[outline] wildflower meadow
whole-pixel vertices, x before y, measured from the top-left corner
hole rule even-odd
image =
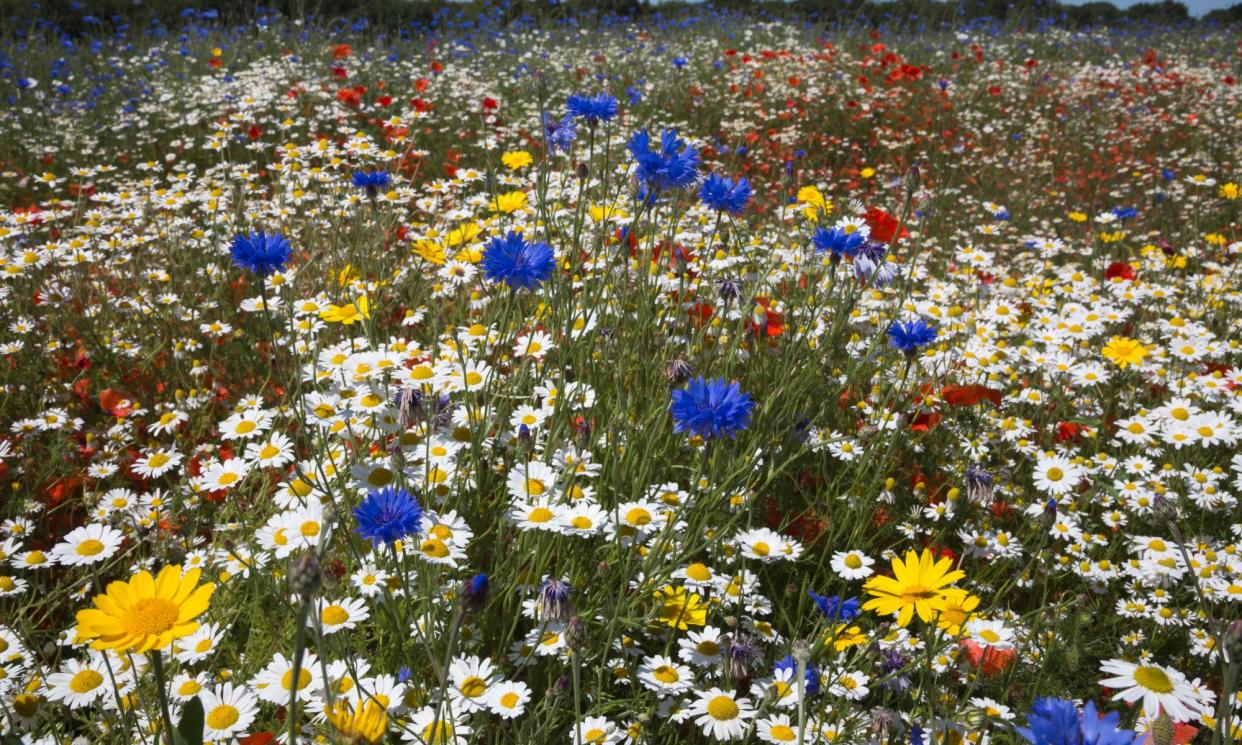
[[[449,5],[428,20],[400,25],[262,11],[240,20],[195,8],[154,26],[93,17],[82,0],[78,32],[39,22],[0,41],[0,736],[3,745],[309,743],[453,745],[838,744],[1225,745],[1242,741],[1242,273],[1242,100],[1238,30],[1204,24],[1080,26],[1039,18],[896,25],[698,6],[626,16],[557,6],[537,18],[498,4]]]

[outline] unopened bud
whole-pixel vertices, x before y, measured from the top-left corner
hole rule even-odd
[[[1174,724],[1166,713],[1161,712],[1160,716],[1151,722],[1148,731],[1151,736],[1152,745],[1171,745],[1175,734],[1175,729]]]
[[[576,652],[580,651],[584,647],[587,640],[587,633],[585,625],[580,617],[576,615],[569,619],[564,632],[565,642],[570,649]]]
[[[805,665],[809,662],[811,655],[811,645],[806,639],[800,639],[793,642],[791,650],[791,654],[795,661],[801,665]]]
[[[290,589],[297,596],[305,600],[315,593],[322,581],[322,571],[317,556],[313,553],[306,553],[299,556],[291,562],[288,575]]]

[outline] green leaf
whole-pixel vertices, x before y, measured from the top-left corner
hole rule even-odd
[[[199,697],[195,696],[183,708],[181,719],[176,728],[177,739],[186,745],[202,745],[204,730],[204,709]]]

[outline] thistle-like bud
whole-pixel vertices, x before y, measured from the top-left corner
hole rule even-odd
[[[876,708],[871,715],[871,729],[877,735],[891,739],[900,735],[904,727],[904,722],[896,711],[886,708]]]
[[[1162,711],[1159,717],[1152,721],[1149,728],[1149,733],[1152,739],[1152,745],[1171,745],[1175,734],[1175,729],[1174,724],[1167,714]]]
[[[1242,619],[1237,619],[1230,623],[1226,630],[1224,637],[1224,644],[1226,652],[1229,657],[1231,662],[1235,661],[1242,656]]]
[[[575,615],[569,619],[564,632],[564,636],[567,646],[576,653],[583,649],[587,640],[587,631],[584,623],[579,616]]]
[[[569,622],[573,615],[573,604],[572,600],[573,588],[570,583],[550,577],[542,583],[537,596],[537,608],[540,618],[548,622],[560,624]]]
[[[580,162],[576,165],[575,174],[578,180],[583,181],[587,180],[590,175],[590,170],[589,165],[585,162]]]
[[[671,385],[676,386],[680,386],[688,380],[693,373],[693,368],[683,354],[666,364],[664,375]]]
[[[317,557],[312,551],[300,555],[291,562],[288,574],[290,589],[295,595],[304,600],[312,596],[322,583],[322,570]]]
[[[749,679],[757,669],[762,659],[762,653],[755,638],[749,634],[742,632],[725,636],[722,640],[724,642],[721,662],[722,668],[726,675],[735,680],[742,680]]]
[[[812,648],[810,643],[804,639],[799,639],[794,641],[791,647],[791,654],[794,660],[801,665],[805,665],[810,661]]]

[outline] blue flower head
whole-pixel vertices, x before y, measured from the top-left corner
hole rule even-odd
[[[567,151],[577,135],[576,125],[571,114],[567,114],[559,120],[544,112],[543,117],[544,134],[550,151],[554,153]]]
[[[687,432],[707,438],[733,437],[736,433],[749,427],[751,414],[754,404],[749,395],[742,392],[738,383],[727,383],[722,379],[706,380],[700,376],[690,382],[686,389],[672,391],[670,411],[675,421],[674,432]]]
[[[860,601],[856,598],[850,598],[842,600],[839,596],[821,596],[812,591],[808,590],[808,594],[813,599],[822,615],[826,618],[834,621],[849,622],[860,615]]]
[[[1088,702],[1081,714],[1072,700],[1040,697],[1035,702],[1027,716],[1027,727],[1014,728],[1022,737],[1034,745],[1132,745],[1142,739],[1133,731],[1118,728],[1119,714],[1114,711],[1101,718],[1093,702]]]
[[[391,181],[389,173],[385,171],[361,171],[355,171],[352,175],[351,182],[355,187],[365,189],[369,195],[373,196],[381,189],[387,188]]]
[[[467,611],[474,612],[481,610],[486,603],[490,589],[488,574],[480,572],[462,583],[459,592],[463,606]]]
[[[494,238],[484,248],[481,263],[486,277],[492,281],[505,283],[515,290],[520,289],[535,290],[551,276],[555,263],[554,251],[548,244],[540,242],[528,242],[519,231],[510,231],[506,236]]]
[[[890,338],[890,345],[908,355],[913,355],[920,348],[932,343],[937,337],[937,327],[920,319],[912,321],[894,322],[889,328],[887,332]]]
[[[805,682],[804,691],[807,696],[812,696],[817,694],[820,689],[820,681],[821,677],[817,667],[808,663],[805,670]],[[777,671],[792,670],[796,676],[797,664],[792,655],[788,655],[775,663],[774,670]],[[792,685],[796,685],[795,681]]]
[[[374,544],[391,544],[397,541],[420,533],[423,509],[414,497],[406,490],[393,487],[387,487],[377,490],[371,490],[353,512],[358,527],[354,531]]]
[[[265,277],[284,269],[289,259],[292,249],[290,243],[279,232],[269,235],[261,230],[235,236],[230,248],[231,254],[235,264],[260,276]]]
[[[661,134],[659,152],[652,151],[650,134],[644,129],[632,135],[628,147],[637,164],[637,176],[640,182],[655,191],[686,188],[697,181],[700,157],[697,149],[681,140],[674,129],[665,129]]]
[[[602,122],[608,122],[618,114],[618,102],[616,98],[605,93],[592,96],[576,95],[569,96],[566,102],[567,111],[574,117],[585,120],[589,126],[593,127]]]
[[[734,215],[740,215],[745,209],[751,197],[752,192],[751,187],[747,179],[743,177],[734,182],[718,174],[712,173],[705,179],[700,188],[699,196],[704,205],[713,210],[720,212],[727,212]]]
[[[865,237],[858,231],[847,232],[843,227],[821,227],[816,230],[811,239],[817,253],[831,252],[835,261],[843,257],[851,257],[859,251],[865,241]]]

